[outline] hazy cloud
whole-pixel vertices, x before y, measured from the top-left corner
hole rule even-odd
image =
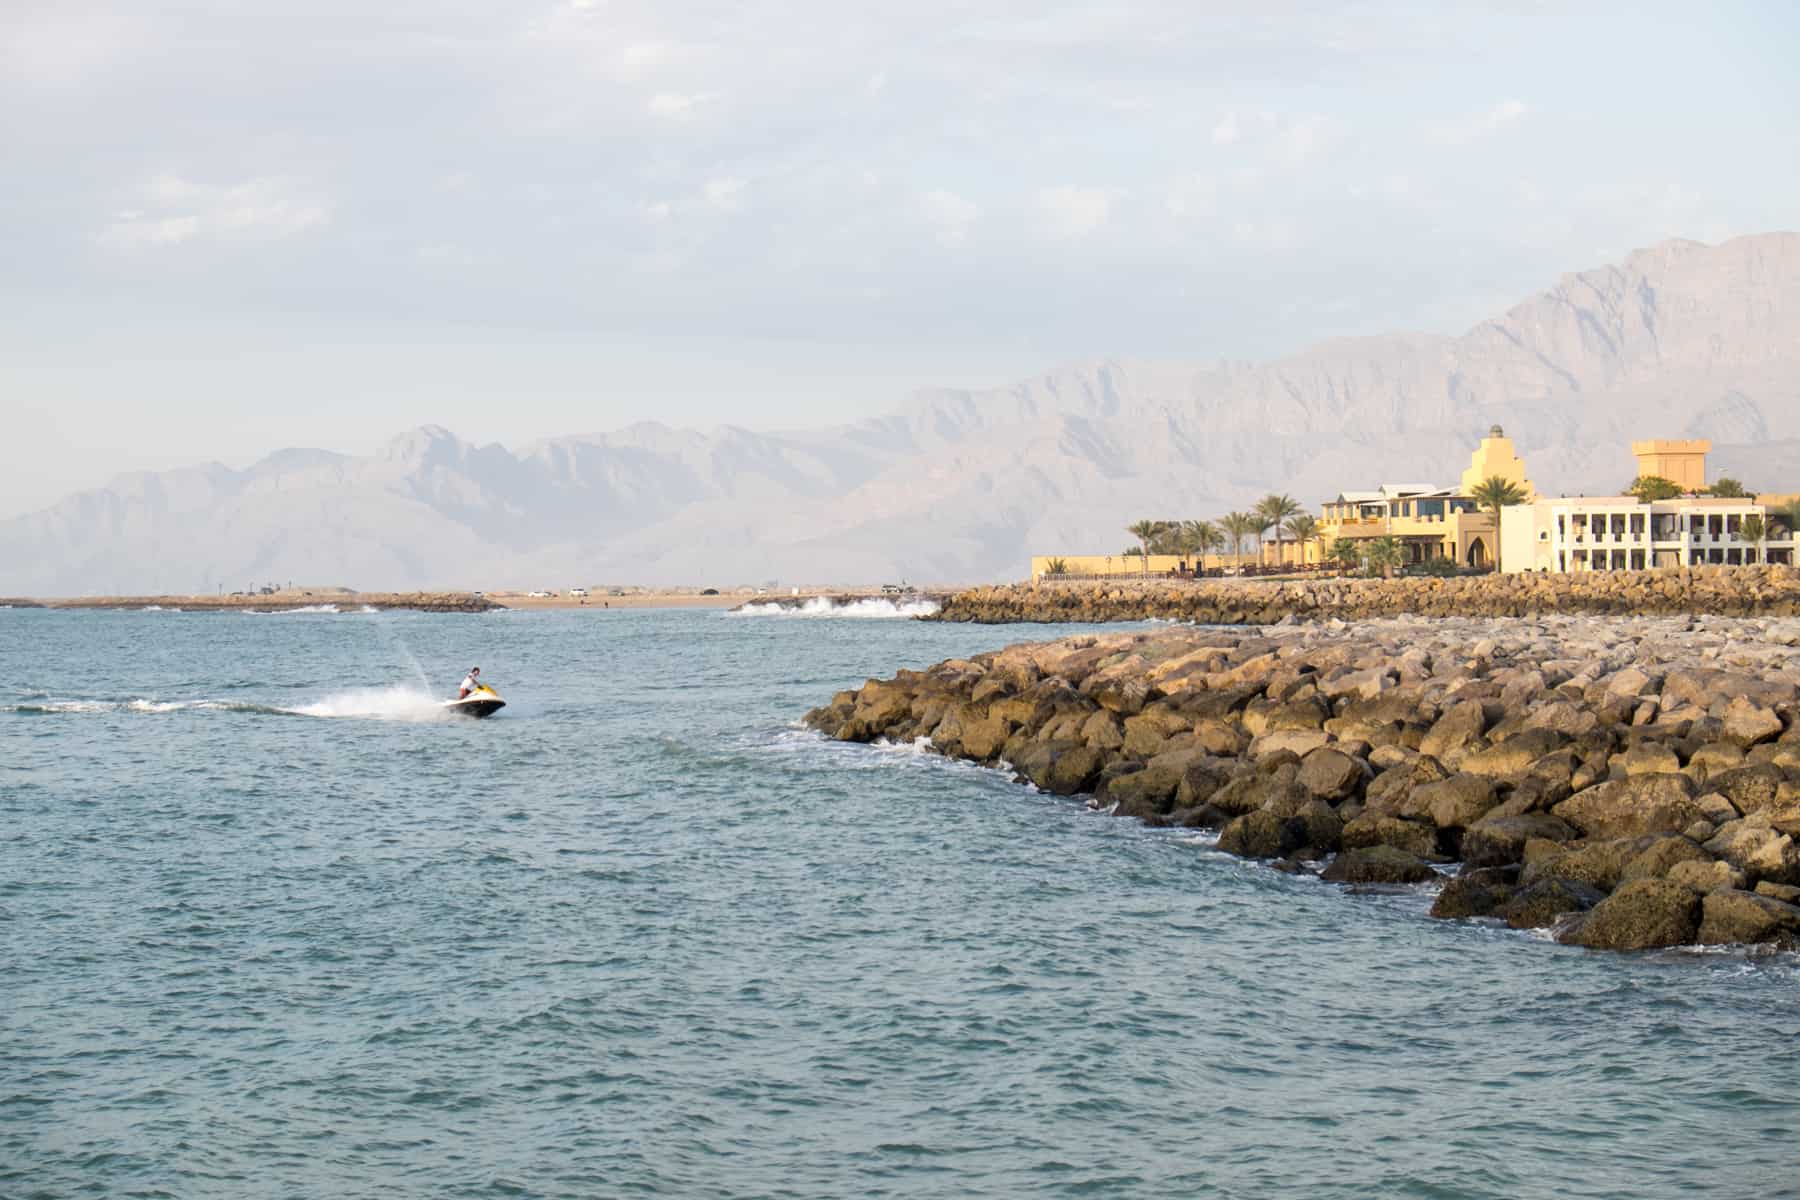
[[[1113,203],[1113,194],[1106,190],[1063,185],[1039,191],[1036,198],[1043,230],[1052,238],[1073,239],[1085,237],[1106,225]]]
[[[225,186],[203,184],[171,172],[156,176],[138,190],[141,207],[118,211],[96,237],[104,246],[128,250],[175,246],[194,240],[240,241],[277,240],[293,237],[329,223],[332,206],[305,181],[281,177],[260,177]]]
[[[1507,99],[1469,120],[1452,124],[1435,126],[1428,131],[1430,139],[1441,144],[1460,145],[1477,141],[1514,124],[1529,112],[1528,106],[1518,99]]]
[[[928,221],[936,227],[938,240],[946,244],[962,242],[980,214],[980,207],[951,191],[936,190],[923,195],[921,205]]]
[[[720,211],[733,212],[741,210],[746,183],[743,179],[727,176],[713,178],[706,181],[703,188],[703,195],[707,203]]]

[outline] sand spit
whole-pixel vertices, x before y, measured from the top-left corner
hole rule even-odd
[[[1004,768],[1049,793],[1089,796],[1095,806],[1157,825],[1219,830],[1219,849],[1352,885],[1443,884],[1432,913],[1551,930],[1564,942],[1619,951],[1708,942],[1800,948],[1800,619],[1698,617],[1552,618],[1528,620],[1410,618],[1308,624],[1250,631],[1178,627],[1031,643],[866,683],[806,715],[807,724],[840,741],[927,741],[938,753]]]

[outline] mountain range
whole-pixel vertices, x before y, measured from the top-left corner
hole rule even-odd
[[[555,437],[519,450],[470,443],[432,425],[400,434],[372,456],[284,449],[241,471],[213,464],[127,476],[0,525],[0,595],[215,591],[274,579],[375,588],[853,582],[955,582],[1023,576],[1031,553],[1110,553],[1131,542],[1123,527],[1140,517],[1213,517],[1273,490],[1290,493],[1307,505],[1389,480],[1453,483],[1488,426],[1505,426],[1541,492],[1614,493],[1632,476],[1631,439],[1704,436],[1716,444],[1711,466],[1764,490],[1800,491],[1800,233],[1766,233],[1710,246],[1679,239],[1634,252],[1619,263],[1579,272],[1459,336],[1407,334],[1334,340],[1271,363],[1105,361],[1060,368],[998,390],[927,390],[886,416],[809,432],[686,431],[647,422],[609,433]]]

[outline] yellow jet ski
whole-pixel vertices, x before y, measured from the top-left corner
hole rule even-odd
[[[490,716],[505,706],[505,701],[489,686],[480,684],[464,698],[444,702],[443,707],[450,712],[460,715],[479,718]]]

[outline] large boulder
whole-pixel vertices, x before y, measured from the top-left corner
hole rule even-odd
[[[1034,744],[1014,761],[1014,768],[1040,790],[1059,795],[1072,795],[1090,791],[1096,782],[1104,762],[1103,755],[1079,740],[1062,740]]]
[[[1460,764],[1462,771],[1491,778],[1511,780],[1524,776],[1539,759],[1559,749],[1562,739],[1554,731],[1543,729],[1530,729],[1518,733],[1495,745],[1466,755]]]
[[[1764,880],[1781,884],[1800,885],[1800,846],[1796,846],[1792,835],[1773,829],[1765,813],[1724,824],[1704,846],[1708,853],[1742,870],[1752,884]]]
[[[1646,740],[1631,745],[1622,755],[1622,764],[1627,776],[1673,773],[1680,771],[1681,763],[1676,753],[1665,744]]]
[[[1440,759],[1464,749],[1484,732],[1487,722],[1484,708],[1478,700],[1470,700],[1452,705],[1432,726],[1424,735],[1418,748],[1421,753]]]
[[[1733,698],[1727,706],[1723,718],[1723,735],[1730,741],[1746,747],[1774,739],[1783,732],[1783,725],[1779,716],[1773,709],[1741,695]]]
[[[1299,730],[1274,730],[1255,737],[1250,744],[1248,752],[1251,758],[1260,760],[1283,752],[1289,752],[1301,758],[1330,742],[1332,736],[1320,730],[1303,729]]]
[[[1538,880],[1522,887],[1496,909],[1493,914],[1515,929],[1547,928],[1567,914],[1587,911],[1604,899],[1604,893],[1591,885],[1575,880],[1548,878]]]
[[[1704,898],[1702,919],[1697,938],[1701,944],[1741,944],[1776,943],[1792,947],[1800,945],[1800,907],[1768,896],[1734,889],[1721,889],[1709,893]]]
[[[1558,938],[1561,942],[1593,949],[1638,950],[1694,943],[1702,915],[1702,896],[1688,887],[1662,879],[1640,879],[1624,884]]]
[[[1297,850],[1305,843],[1297,830],[1290,829],[1288,821],[1275,813],[1259,810],[1235,818],[1223,828],[1217,847],[1227,853],[1250,858],[1278,858]]]
[[[1684,836],[1672,835],[1657,839],[1624,866],[1620,874],[1620,884],[1643,878],[1666,878],[1677,864],[1689,862],[1709,864],[1715,860],[1698,845]]]
[[[1703,860],[1690,860],[1678,862],[1671,866],[1664,877],[1704,894],[1723,888],[1743,888],[1748,881],[1744,872],[1728,863],[1708,857]],[[1757,884],[1759,890],[1768,884]]]
[[[1681,832],[1705,815],[1693,799],[1693,781],[1679,774],[1656,774],[1598,783],[1577,793],[1555,806],[1552,812],[1590,838],[1612,839]]]
[[[1459,774],[1444,780],[1415,787],[1412,794],[1412,805],[1429,817],[1439,829],[1465,828],[1478,822],[1497,802],[1496,788],[1492,780],[1477,775]]]
[[[1525,844],[1534,838],[1565,842],[1575,840],[1576,832],[1567,823],[1548,813],[1531,812],[1518,815],[1485,818],[1468,827],[1463,838],[1461,848],[1464,864],[1471,868],[1495,867],[1522,862]]]
[[[1329,747],[1320,747],[1307,754],[1302,761],[1297,783],[1309,793],[1326,800],[1341,800],[1354,794],[1365,779],[1366,769],[1359,760]]]
[[[1581,882],[1608,892],[1618,886],[1627,865],[1651,846],[1653,838],[1584,841],[1535,858],[1528,852],[1522,882],[1529,884],[1541,879],[1557,878]]]
[[[1515,885],[1508,872],[1502,869],[1488,868],[1462,874],[1449,881],[1434,901],[1430,915],[1437,918],[1452,919],[1492,916],[1515,892]]]
[[[1390,816],[1365,813],[1344,824],[1341,835],[1341,844],[1348,850],[1384,845],[1402,850],[1421,858],[1434,857],[1437,852],[1437,835],[1433,828],[1423,823]]]
[[[1343,851],[1321,874],[1321,878],[1332,882],[1355,883],[1407,884],[1424,882],[1439,877],[1432,867],[1416,856],[1390,846],[1383,845]]]
[[[1781,770],[1771,764],[1755,764],[1712,773],[1707,777],[1706,788],[1708,792],[1723,795],[1739,813],[1747,816],[1760,811],[1777,807],[1784,775]]]

